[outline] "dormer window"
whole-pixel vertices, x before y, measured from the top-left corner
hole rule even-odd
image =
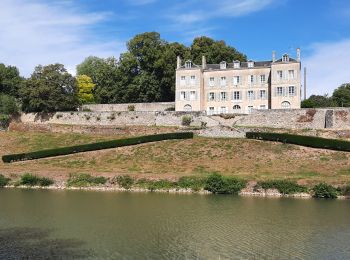
[[[226,69],[226,62],[224,61],[220,63],[220,69]]]
[[[185,68],[192,68],[192,62],[190,61],[186,61],[185,64]]]
[[[236,69],[240,68],[240,61],[234,61],[233,64],[234,68]]]
[[[289,62],[289,58],[288,54],[284,54],[282,57],[282,61],[285,62]]]
[[[248,68],[253,68],[254,66],[254,62],[252,61],[248,61]]]

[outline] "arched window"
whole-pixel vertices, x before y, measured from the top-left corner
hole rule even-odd
[[[285,109],[290,109],[291,107],[291,106],[290,102],[287,101],[283,101],[281,104],[282,108]]]
[[[189,112],[193,111],[192,110],[192,106],[188,104],[184,106],[184,111]]]
[[[234,111],[237,112],[241,110],[241,107],[238,105],[234,105],[233,108]]]

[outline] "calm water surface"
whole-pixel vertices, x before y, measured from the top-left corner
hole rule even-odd
[[[250,198],[214,195],[181,195],[149,193],[145,194],[129,193],[69,191],[45,191],[0,189],[0,259],[16,259],[26,257],[31,259],[46,258],[68,259],[73,258],[108,259],[350,259],[350,201],[334,201],[318,200]]]

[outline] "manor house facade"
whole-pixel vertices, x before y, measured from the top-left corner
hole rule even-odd
[[[276,59],[275,51],[273,52],[271,61],[250,61],[246,62],[234,61],[230,63],[223,61],[219,64],[207,64],[204,55],[202,58],[202,65],[196,65],[192,61],[188,60],[183,63],[179,57],[177,58],[175,111],[206,111],[209,115],[225,113],[249,113],[254,109],[293,109],[300,108],[301,96],[301,73],[300,50],[298,47],[297,52],[296,59],[291,58],[288,54],[284,54],[280,59]]]

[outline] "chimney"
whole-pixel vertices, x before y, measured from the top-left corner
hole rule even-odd
[[[206,58],[203,54],[202,59],[202,69],[205,70],[207,66],[205,65],[207,65],[206,62]]]
[[[272,51],[272,62],[275,62],[276,60],[276,52],[274,51]]]
[[[297,61],[300,62],[300,48],[297,48],[296,52],[297,50]]]
[[[181,60],[180,56],[177,56],[177,68],[178,70],[181,66]]]

